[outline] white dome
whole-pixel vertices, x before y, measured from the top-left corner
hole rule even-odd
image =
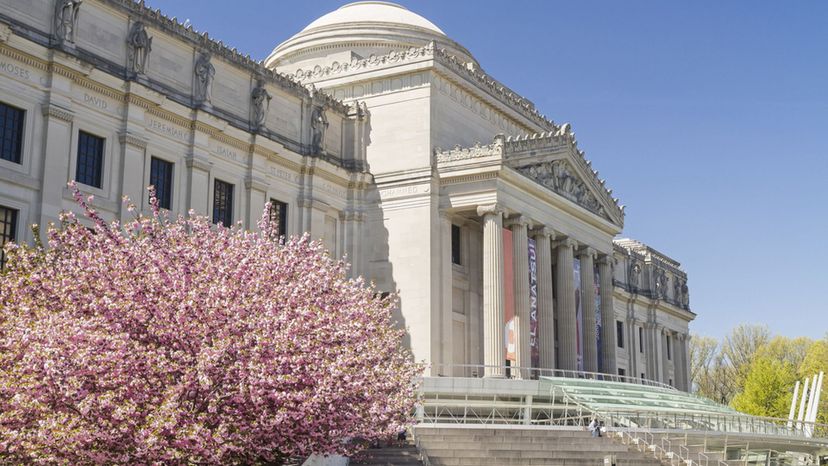
[[[325,66],[335,62],[342,63],[375,55],[379,56],[394,52],[400,52],[415,47],[422,47],[434,42],[438,48],[445,49],[462,61],[477,63],[471,54],[461,45],[451,39],[439,28],[430,21],[398,4],[381,1],[362,1],[345,5],[315,20],[302,30],[277,46],[265,61],[266,67],[291,74],[298,69],[311,69],[317,66]]]
[[[362,1],[348,4],[315,20],[302,30],[303,32],[322,27],[344,24],[375,22],[380,23],[393,23],[425,28],[444,36],[446,34],[430,21],[398,4],[381,1]]]

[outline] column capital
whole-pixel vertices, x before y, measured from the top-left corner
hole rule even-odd
[[[531,235],[535,237],[547,237],[551,240],[555,239],[556,235],[553,229],[547,226],[539,225],[541,226],[537,226],[531,230]]]
[[[584,256],[589,256],[593,258],[594,259],[596,255],[596,251],[593,248],[588,246],[585,246],[578,250],[578,255],[579,257]]]
[[[440,209],[438,212],[439,217],[444,220],[450,220],[451,218],[451,213],[445,210]]]
[[[482,205],[477,207],[477,212],[478,216],[484,217],[488,215],[492,215],[503,216],[504,210],[497,204],[490,204],[488,205]]]
[[[559,240],[555,242],[554,246],[557,248],[558,247],[566,247],[571,248],[573,249],[577,247],[578,243],[573,239],[568,237],[564,237],[564,238]]]
[[[610,254],[598,254],[598,257],[596,262],[599,264],[611,265],[615,265],[617,262],[615,258]]]
[[[505,220],[505,224],[507,227],[520,226],[529,226],[531,223],[530,219],[526,216],[522,215],[517,215],[509,217]]]

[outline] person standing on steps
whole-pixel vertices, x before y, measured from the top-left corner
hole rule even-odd
[[[601,437],[600,429],[600,425],[597,419],[598,418],[592,418],[592,419],[588,427],[588,430],[592,433],[592,437]]]

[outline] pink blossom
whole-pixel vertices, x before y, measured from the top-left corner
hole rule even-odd
[[[395,297],[381,299],[370,285],[346,278],[347,264],[330,259],[321,244],[299,236],[280,243],[266,209],[257,232],[215,226],[199,215],[169,219],[151,192],[152,213],[121,225],[104,223],[74,186],[75,198],[95,224],[92,232],[78,223],[70,213],[62,216],[63,227],[48,229],[48,248],[8,245],[7,269],[0,277],[0,463],[75,464],[279,464],[283,458],[312,454],[352,454],[361,447],[352,438],[371,440],[389,435],[411,420],[420,369],[401,345],[402,332],[390,322]]]

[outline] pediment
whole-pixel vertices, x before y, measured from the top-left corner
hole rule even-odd
[[[583,208],[608,220],[612,220],[599,199],[576,173],[575,169],[565,160],[557,160],[537,163],[513,168],[522,174]]]
[[[613,198],[604,181],[598,178],[598,173],[591,168],[591,163],[586,160],[584,153],[577,148],[577,142],[568,125],[564,125],[557,132],[506,139],[503,143],[503,152],[506,164],[518,172],[573,203],[623,228],[624,212],[617,199]]]

